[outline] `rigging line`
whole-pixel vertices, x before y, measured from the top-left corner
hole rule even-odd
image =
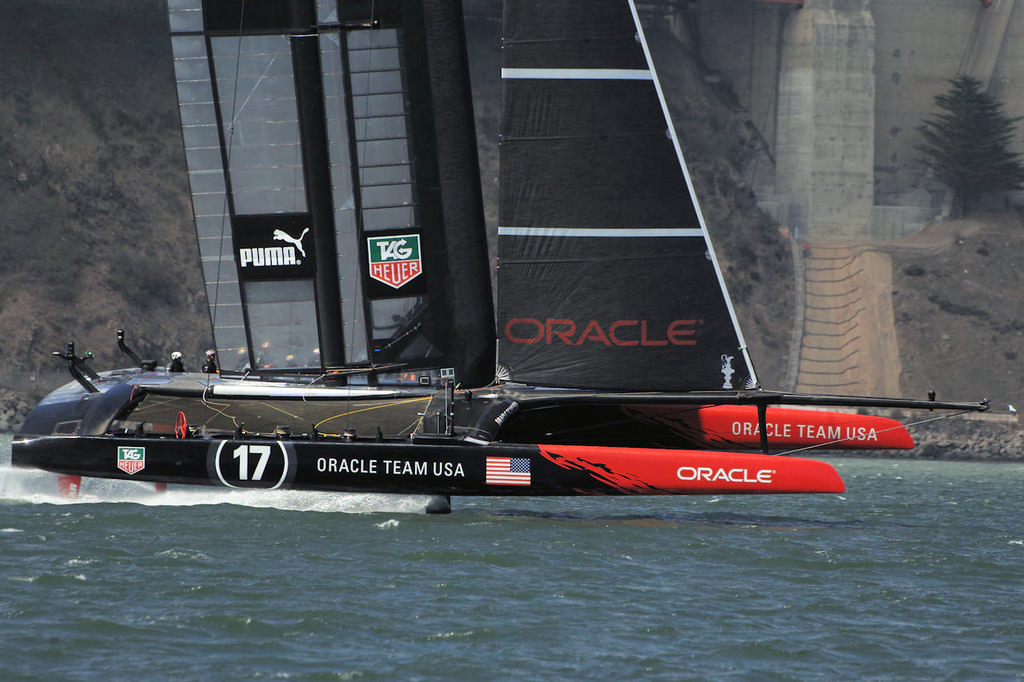
[[[229,413],[228,411],[231,407],[231,403],[214,403],[205,403],[207,408],[207,414],[202,424],[204,429],[209,428],[213,420],[218,416],[231,420],[232,424],[237,427],[240,422],[238,416]],[[214,412],[211,416],[210,412]]]
[[[271,410],[275,411],[280,414],[295,419],[299,419],[304,415],[290,412],[279,406],[279,401],[262,401],[260,405]]]
[[[321,359],[321,373],[317,376],[310,380],[308,386],[311,387],[318,385],[319,382],[324,381],[329,377],[328,372],[324,371],[322,366],[323,364]],[[308,397],[304,394],[301,399],[303,403],[309,403]]]
[[[397,435],[402,436],[412,432],[417,428],[422,421],[422,417],[419,417],[405,427],[399,431]]]
[[[338,129],[335,139],[342,140],[347,139],[347,118],[355,115],[355,111],[347,112],[346,102],[353,102],[351,90],[351,77],[346,84],[345,73],[346,53],[348,49],[348,30],[342,25],[338,26],[338,63],[332,67],[331,72],[335,82],[334,92],[338,93],[340,110],[335,116]],[[355,343],[354,333],[360,288],[358,284],[358,272],[354,272],[355,289],[351,293],[351,314],[346,317],[344,308],[345,290],[339,281],[338,291],[341,299],[338,304],[341,315],[341,338],[337,340],[342,346],[342,358],[347,362]],[[356,206],[360,206],[355,200],[355,182],[351,182],[351,198],[353,217],[355,228],[355,247],[358,254],[358,217],[354,215]],[[332,206],[334,223],[336,257],[340,260],[341,250],[338,238],[338,211],[344,207]],[[312,385],[322,380],[326,382],[330,375],[326,369],[322,352],[321,357],[321,375],[313,380]],[[345,148],[339,148],[338,164],[350,163],[351,153]],[[343,280],[350,274],[339,269],[339,279]],[[373,26],[373,7],[371,9],[371,26]],[[349,144],[355,144],[355,139],[349,140]],[[346,379],[345,387],[351,386]],[[346,322],[349,329],[346,334]]]
[[[219,309],[219,291],[222,280],[222,270],[224,261],[225,235],[229,212],[228,185],[227,178],[229,169],[225,163],[222,173],[224,184],[223,202],[221,216],[219,247],[214,288],[214,299],[211,314],[211,329],[214,330],[213,346],[215,350],[219,350],[215,331],[217,327],[217,313]],[[237,92],[240,69],[241,49],[245,10],[245,0],[240,3],[238,34],[235,59],[235,71],[233,80],[231,125],[225,142],[226,148],[225,160],[230,161],[234,131],[234,124],[235,116],[234,105],[237,100]],[[211,418],[210,414],[211,408],[205,397],[205,390],[202,402],[204,409],[204,426]],[[219,93],[215,86],[216,73],[212,68],[210,74],[212,91]],[[209,390],[213,380],[213,374],[209,372],[206,376],[206,389]],[[215,356],[218,362],[223,361],[219,356]],[[219,106],[219,102],[214,102],[214,107]],[[212,44],[208,44],[208,49],[212,49]],[[207,58],[212,60],[213,56]]]
[[[351,141],[356,150],[356,175],[358,179],[358,186],[353,186],[353,199],[358,191],[360,196],[354,207],[362,212],[364,208],[361,195],[365,180],[366,166],[365,157],[368,144],[367,136],[370,110],[369,104],[374,63],[375,32],[377,23],[375,0],[371,0],[370,6],[367,53],[365,80],[366,86],[364,109],[362,119],[358,119],[355,104],[355,92],[350,92],[348,100],[352,103],[353,109],[350,113],[353,123],[351,128],[356,134],[356,139]],[[350,350],[355,348],[356,325],[361,321],[367,361],[373,363],[372,332],[367,328],[365,299],[367,295],[366,288],[360,284],[361,272],[345,273],[353,277],[355,286],[350,304]],[[348,63],[349,73],[348,84],[351,91],[355,90],[351,64],[351,54],[347,33],[344,40],[340,42],[340,47],[350,54],[342,56],[342,65]],[[358,215],[355,222],[357,264],[360,243],[365,237],[365,233],[359,228],[365,224]],[[345,431],[351,426],[353,410],[342,415],[345,419]],[[338,123],[344,129],[345,121],[341,118]],[[343,356],[347,362],[351,361],[347,353]],[[346,379],[345,385],[351,389],[351,383]],[[341,74],[343,85],[345,81],[344,74]],[[361,126],[361,130],[356,130],[357,123]],[[362,316],[358,315],[361,307],[363,312]]]
[[[235,110],[235,106],[237,99],[238,75],[240,67],[241,34],[239,34],[238,52],[236,56],[236,68],[232,107],[232,117],[230,123],[230,128],[232,135],[239,115],[247,108],[248,104],[252,101],[257,90],[266,78],[268,73],[282,53],[280,49],[277,53],[273,54],[263,70],[255,80],[253,85],[239,107]],[[286,37],[281,44],[283,46],[289,46],[290,42]]]
[[[359,333],[357,326],[360,322],[359,310],[361,298],[364,293],[360,280],[361,273],[338,273],[343,277],[352,275],[353,283],[349,304],[350,310],[348,317],[348,348],[344,348],[345,338],[346,315],[342,308],[343,349],[342,357],[345,362],[350,362],[355,349]],[[344,93],[346,84],[349,90],[347,97],[342,97],[341,101],[352,104],[352,110],[346,113],[354,119],[351,130],[355,131],[355,100],[352,92],[351,57],[348,38],[350,32],[342,28],[339,32],[339,57],[341,61],[336,77],[341,83],[336,89],[339,93]],[[359,244],[362,236],[359,228],[361,221],[357,213],[362,210],[362,202],[356,198],[356,192],[361,189],[363,180],[360,164],[360,153],[357,140],[350,140],[356,149],[355,159],[358,178],[358,187],[356,182],[351,183],[353,218],[355,237],[356,262],[359,263]],[[339,139],[348,132],[346,116],[343,109],[343,115],[338,117]],[[370,32],[373,30],[374,7],[371,3],[370,23]],[[369,354],[369,339],[364,339],[363,344]],[[347,84],[344,71],[348,63],[349,76]],[[365,336],[365,321],[362,321],[363,335]],[[351,152],[348,152],[347,161],[351,162]],[[350,383],[346,378],[345,385],[350,387]]]
[[[398,401],[391,401],[358,409],[350,410],[346,412],[327,417],[313,426],[318,429],[322,425],[328,422],[342,417],[346,418],[346,426],[349,425],[351,416],[355,414],[383,409],[385,408],[427,401],[432,397],[424,396]]]
[[[216,329],[217,314],[219,307],[219,291],[222,280],[223,265],[225,261],[224,252],[226,244],[225,239],[230,215],[228,180],[236,126],[242,113],[250,102],[283,51],[284,47],[290,44],[287,38],[283,40],[277,52],[271,55],[263,70],[254,81],[253,86],[239,106],[239,89],[242,46],[245,22],[245,0],[241,1],[240,7],[232,86],[230,115],[224,135],[226,164],[222,171],[225,185],[220,230],[220,247],[217,263],[216,278],[214,286],[214,302],[211,318],[212,327]],[[208,386],[212,379],[212,375],[207,375]],[[252,358],[250,353],[248,365],[252,366]],[[211,79],[215,78],[215,74],[211,72]]]
[[[884,433],[897,430],[901,428],[909,430],[910,428],[933,422],[939,421],[953,417],[971,413],[976,410],[962,410],[925,419],[880,430],[878,433]],[[796,453],[818,449],[832,445],[838,444],[851,441],[851,438],[842,438],[831,441],[827,441],[778,453],[776,456],[788,456]]]

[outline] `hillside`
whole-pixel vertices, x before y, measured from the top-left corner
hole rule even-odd
[[[7,0],[4,25],[0,29],[0,193],[3,209],[2,239],[8,257],[0,283],[0,385],[36,398],[67,378],[64,368],[50,356],[74,338],[79,351],[93,350],[98,368],[123,362],[116,351],[115,331],[122,327],[142,355],[163,359],[174,348],[198,358],[211,341],[186,184],[164,3],[159,0],[140,0],[132,3]]]
[[[1024,356],[1024,218],[1018,213],[1000,213],[928,226],[924,231],[884,247],[893,257],[893,304],[903,372],[901,387],[906,394],[921,396],[931,388],[943,397],[991,398],[994,410],[1005,411],[1009,403],[1020,405],[1024,396],[1024,371],[1020,363]]]
[[[123,327],[141,355],[162,359],[177,348],[196,361],[211,343],[205,298],[193,236],[163,0],[5,0],[10,20],[0,26],[0,199],[4,208],[0,231],[9,261],[0,278],[0,388],[31,402],[67,379],[66,370],[50,354],[74,338],[79,352],[93,350],[98,369],[123,364],[115,345],[115,331]],[[1022,385],[1016,362],[1023,349],[1018,261],[1024,233],[1019,215],[1003,215],[958,226],[934,228],[957,236],[923,249],[894,247],[894,297],[905,394],[919,396],[933,386],[942,397],[973,399],[988,395],[999,405],[1017,400]],[[755,197],[727,159],[743,158],[743,131],[707,92],[684,50],[666,33],[653,29],[650,38],[690,167],[755,362],[766,387],[781,387],[786,371],[793,315],[794,283],[789,244],[756,205]],[[500,108],[499,66],[500,8],[493,0],[466,0],[467,21],[483,185],[489,228],[496,227],[497,127]]]

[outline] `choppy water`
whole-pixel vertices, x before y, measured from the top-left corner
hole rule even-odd
[[[451,516],[425,516],[420,502],[395,497],[173,490],[158,496],[145,487],[93,481],[77,503],[57,498],[52,476],[10,469],[7,439],[0,455],[0,680],[659,680],[1000,680],[1024,678],[1024,465],[833,459],[849,486],[843,496],[615,498],[455,498]]]

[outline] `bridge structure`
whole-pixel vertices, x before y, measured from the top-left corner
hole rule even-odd
[[[934,96],[948,90],[950,80],[962,72],[979,79],[1003,103],[1008,116],[1024,116],[1024,8],[1015,0],[698,0],[687,3],[687,21],[701,61],[719,91],[729,91],[730,106],[763,141],[764,152],[748,170],[761,204],[785,226],[809,241],[893,239],[915,232],[941,213],[949,192],[928,177],[914,147],[920,140],[915,128],[936,111]]]
[[[872,242],[896,240],[916,232],[948,210],[949,191],[929,177],[914,146],[921,140],[914,128],[937,111],[933,98],[948,89],[950,80],[962,73],[978,78],[1003,105],[1008,116],[1024,116],[1024,10],[1016,0],[692,0],[685,3],[687,31],[715,89],[728,93],[729,108],[754,132],[764,150],[747,171],[761,206],[794,236],[798,297],[787,389],[867,394],[899,393],[899,353],[891,302],[891,263],[886,252],[869,248]]]

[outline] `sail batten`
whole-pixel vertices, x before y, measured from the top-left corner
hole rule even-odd
[[[618,228],[528,227],[498,227],[499,236],[571,237],[619,238],[624,237],[689,237],[703,239],[704,232],[697,228]]]
[[[562,80],[652,80],[653,76],[649,69],[617,69],[583,68],[572,69],[564,68],[502,68],[501,73],[502,79],[539,79]]]

